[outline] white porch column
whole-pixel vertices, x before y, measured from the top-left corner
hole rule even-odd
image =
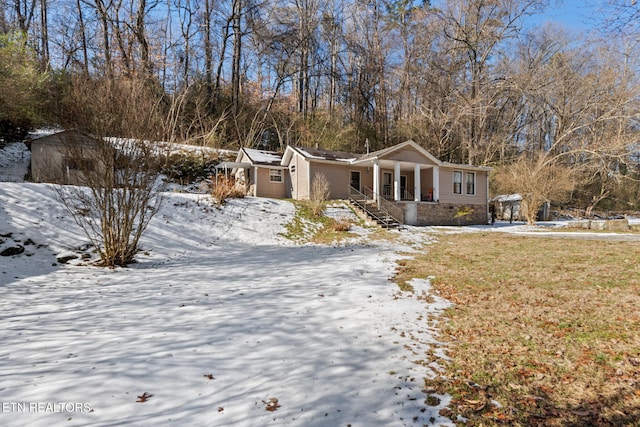
[[[253,185],[254,183],[254,189],[253,196],[256,197],[257,197],[258,193],[258,167],[253,166],[255,167],[253,168],[254,172],[254,180]]]
[[[400,164],[399,162],[395,162],[394,169],[394,200],[396,201],[400,201],[401,199],[400,176]]]
[[[421,172],[420,165],[416,163],[414,166],[414,201],[419,202],[421,201]]]
[[[433,168],[433,201],[438,201],[439,199],[439,167],[435,166]]]
[[[375,159],[373,163],[373,196],[377,204],[381,203],[380,202],[380,167],[379,160]]]

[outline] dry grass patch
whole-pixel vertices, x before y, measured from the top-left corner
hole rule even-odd
[[[468,418],[471,425],[634,425],[640,425],[640,286],[640,247],[639,243],[543,239],[538,237],[520,237],[488,233],[441,236],[439,243],[428,248],[428,252],[411,260],[404,261],[397,278],[399,282],[415,277],[435,276],[434,287],[456,305],[447,314],[447,323],[441,327],[450,344],[451,362],[447,367],[446,380],[426,381],[426,388],[449,393],[454,397],[449,416],[455,420],[458,414]]]
[[[227,199],[232,198],[244,198],[246,191],[246,187],[243,185],[238,183],[233,179],[228,179],[219,175],[218,177],[214,177],[214,181],[211,186],[211,194],[216,204],[220,205],[224,204]]]

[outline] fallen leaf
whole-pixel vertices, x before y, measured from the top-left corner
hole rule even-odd
[[[137,396],[138,400],[137,398],[136,402],[141,403],[142,403],[146,402],[149,398],[153,397],[153,395],[146,392],[145,392],[141,395]]]
[[[224,408],[222,407],[218,407],[218,412],[223,412],[224,410]]]
[[[277,398],[271,398],[267,401],[262,401],[266,406],[266,410],[270,412],[272,412],[276,410],[281,406],[279,403]]]
[[[212,380],[216,378],[211,374],[204,374],[203,376],[209,379],[210,380]]]

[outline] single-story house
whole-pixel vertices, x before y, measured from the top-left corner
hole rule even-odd
[[[84,184],[84,173],[98,171],[107,166],[104,160],[105,153],[104,144],[94,137],[79,130],[66,130],[24,141],[31,151],[31,178],[33,182],[79,185]]]
[[[366,155],[319,149],[288,146],[283,153],[244,148],[239,151],[236,162],[226,162],[216,166],[220,170],[230,171],[236,180],[249,186],[251,195],[260,197],[289,198],[305,200],[310,198],[313,180],[316,174],[324,174],[330,185],[330,199],[349,199],[365,208],[373,205],[400,223],[416,225],[486,224],[488,220],[488,176],[491,168],[442,162],[416,143],[410,140]]]
[[[287,177],[286,171],[288,167],[282,166],[282,155],[275,152],[244,148],[239,151],[235,162],[225,162],[221,163],[216,166],[216,170],[224,170],[228,177],[230,170],[232,176],[236,182],[241,184],[246,185],[248,195],[261,197],[278,198],[285,198],[290,197],[286,191],[285,181]]]

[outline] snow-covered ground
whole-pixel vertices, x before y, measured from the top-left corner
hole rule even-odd
[[[427,233],[398,232],[399,241],[363,239],[359,242],[329,246],[295,244],[279,236],[294,210],[290,202],[252,198],[231,201],[221,209],[215,209],[204,195],[169,193],[143,239],[139,262],[127,268],[105,269],[87,265],[95,256],[86,246],[86,239],[56,200],[50,185],[2,182],[0,188],[0,251],[19,246],[25,251],[16,256],[0,256],[0,426],[118,425],[235,426],[399,426],[452,425],[437,412],[449,403],[448,396],[439,396],[439,406],[426,405],[422,378],[438,376],[437,362],[421,363],[429,352],[444,356],[445,347],[437,342],[437,315],[449,304],[435,294],[426,299],[421,293],[432,294],[428,281],[414,279],[415,294],[401,293],[391,279],[400,252],[429,239]],[[79,256],[66,264],[56,259],[67,254]]]
[[[0,182],[23,182],[26,174],[27,174],[31,158],[31,154],[26,145],[22,142],[8,144],[0,149]]]

